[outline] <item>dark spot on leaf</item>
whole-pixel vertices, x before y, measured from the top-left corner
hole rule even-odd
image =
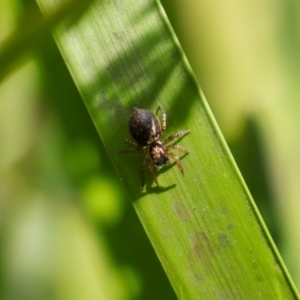
[[[220,232],[219,235],[219,243],[222,247],[227,246],[229,246],[231,244],[230,240],[227,235],[223,232]]]
[[[190,240],[192,248],[192,252],[193,256],[201,260],[202,264],[207,266],[210,265],[211,257],[214,256],[214,251],[210,241],[204,231],[199,231],[190,236]]]
[[[175,202],[173,206],[174,209],[176,213],[181,220],[189,220],[190,218],[190,217],[187,211],[184,207],[182,207],[180,202]]]

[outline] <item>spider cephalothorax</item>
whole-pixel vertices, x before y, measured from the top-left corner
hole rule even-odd
[[[190,130],[180,131],[170,136],[165,141],[160,141],[160,137],[164,135],[166,128],[166,114],[160,105],[158,109],[162,112],[162,122],[161,125],[156,115],[150,111],[145,109],[134,108],[134,110],[129,121],[129,130],[136,143],[125,138],[126,142],[136,147],[118,151],[125,153],[131,153],[148,152],[142,166],[141,174],[142,180],[142,188],[145,183],[144,170],[147,165],[150,174],[154,182],[158,185],[158,182],[153,170],[153,164],[158,170],[165,165],[170,163],[169,157],[174,159],[181,173],[184,174],[183,168],[180,159],[173,153],[168,151],[171,149],[176,149],[184,153],[188,153],[188,151],[177,144],[167,145],[176,138],[180,137],[190,132]]]

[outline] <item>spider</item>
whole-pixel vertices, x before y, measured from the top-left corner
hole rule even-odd
[[[170,164],[170,157],[175,161],[182,175],[184,175],[183,167],[180,160],[177,155],[168,151],[171,149],[175,149],[188,154],[187,150],[176,144],[167,145],[176,138],[183,136],[189,133],[191,130],[180,131],[170,136],[166,139],[162,141],[159,139],[165,134],[167,123],[166,121],[167,117],[165,112],[161,106],[158,106],[158,112],[160,109],[162,116],[162,125],[158,120],[157,116],[150,111],[145,109],[134,108],[129,120],[129,131],[136,142],[129,140],[125,137],[124,138],[126,143],[134,146],[134,148],[129,148],[117,151],[121,153],[135,153],[146,152],[147,154],[142,164],[141,173],[141,177],[142,189],[145,184],[145,168],[147,167],[151,177],[154,182],[159,185],[153,169],[153,164],[157,169],[161,169],[165,165]]]

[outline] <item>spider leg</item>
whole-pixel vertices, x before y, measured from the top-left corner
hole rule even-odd
[[[117,153],[132,153],[137,154],[141,152],[144,152],[144,150],[140,148],[140,149],[131,148],[127,148],[125,149],[117,150]]]
[[[145,150],[140,146],[136,143],[128,139],[124,136],[124,138],[125,142],[131,145],[135,146],[135,148],[129,148],[123,149],[116,151],[119,153],[133,153],[137,154],[135,153],[145,152]]]
[[[158,187],[159,185],[157,179],[154,173],[152,164],[153,163],[149,162],[148,167],[149,172],[152,179],[156,184]]]
[[[160,110],[162,115],[161,131],[161,135],[163,135],[165,133],[167,125],[166,118],[167,118],[166,114],[161,105],[159,105],[158,110]]]
[[[142,190],[145,184],[145,167],[148,162],[149,164],[149,160],[148,157],[146,157],[143,162],[142,164],[141,171],[141,186]]]
[[[139,145],[136,143],[128,139],[124,136],[124,138],[125,142],[134,146],[138,147]]]
[[[164,145],[167,144],[176,138],[183,136],[189,133],[190,132],[192,131],[190,130],[183,130],[185,131],[180,131],[170,136],[165,140],[163,142]]]
[[[154,173],[153,166],[153,165],[152,161],[148,158],[148,170],[151,177],[154,182],[158,185],[159,185],[156,177]]]
[[[141,178],[142,188],[144,187],[145,183],[145,170],[146,166],[147,166],[149,173],[153,181],[158,185],[159,185],[156,177],[154,173],[153,166],[153,165],[149,157],[147,156],[144,160],[142,165],[141,172]]]
[[[166,150],[173,149],[175,149],[181,152],[185,153],[189,153],[189,151],[182,147],[176,144],[172,145],[170,145],[166,147]]]
[[[174,159],[179,169],[182,174],[183,176],[184,174],[184,172],[183,167],[179,158],[173,153],[169,152],[168,154]]]

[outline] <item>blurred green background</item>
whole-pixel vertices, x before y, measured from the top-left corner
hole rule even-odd
[[[1,1],[0,2],[0,68],[1,72],[0,105],[0,299],[177,299],[110,163],[105,150],[50,34],[41,28],[42,18],[35,2],[31,0]],[[164,0],[162,3],[227,141],[247,184],[297,286],[300,287],[300,216],[300,144],[299,139],[300,79],[300,5],[297,1],[283,0],[273,2],[265,0],[227,1]]]

